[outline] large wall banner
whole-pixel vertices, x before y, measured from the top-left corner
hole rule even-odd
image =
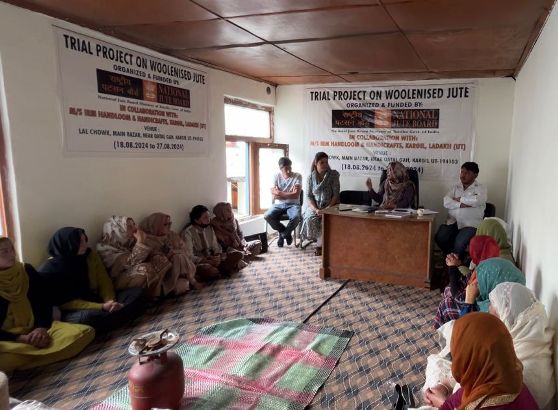
[[[417,169],[420,175],[430,179],[454,179],[461,163],[470,160],[474,132],[475,82],[460,83],[375,86],[310,88],[305,90],[304,101],[306,138],[309,154],[312,158],[317,151],[324,151],[329,155],[331,167],[346,175],[364,175],[377,174],[392,161],[400,161],[407,167]]]
[[[55,27],[58,47],[66,151],[98,153],[104,155],[118,155],[122,153],[143,153],[155,156],[204,156],[208,154],[208,78],[205,72],[161,59],[77,33]]]

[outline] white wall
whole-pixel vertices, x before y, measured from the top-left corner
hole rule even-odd
[[[478,80],[478,102],[476,118],[476,136],[473,160],[479,163],[480,171],[478,180],[487,186],[489,202],[495,203],[498,216],[505,216],[505,202],[506,198],[509,149],[513,106],[514,80],[510,78],[486,79]],[[306,162],[308,145],[304,143],[303,90],[310,85],[296,85],[292,86],[279,86],[277,90],[276,123],[276,141],[290,144],[290,155],[293,161],[293,169],[302,173],[304,177],[308,176],[310,164]],[[451,183],[444,181],[420,180],[420,203],[426,207],[443,211],[442,199]],[[361,190],[365,189],[365,179],[360,177],[342,176],[341,181],[342,190],[349,189]],[[445,222],[445,211],[436,218],[438,223]],[[373,183],[378,186],[378,178]]]
[[[24,260],[37,265],[46,257],[46,245],[49,237],[58,228],[64,226],[77,226],[85,228],[93,242],[99,238],[104,220],[112,214],[128,215],[140,220],[151,212],[161,211],[172,215],[175,230],[181,229],[187,219],[187,212],[194,204],[201,203],[211,206],[226,197],[224,126],[223,96],[228,95],[270,105],[275,104],[275,93],[266,94],[266,84],[203,67],[198,67],[209,73],[209,129],[210,146],[208,158],[137,158],[71,157],[63,154],[60,92],[58,81],[57,51],[52,23],[146,53],[173,61],[172,58],[54,19],[0,2],[0,87],[0,99],[4,137],[11,146],[13,167],[12,173],[20,230],[16,233]]]
[[[558,202],[557,178],[558,174],[556,165],[558,153],[558,55],[556,51],[558,44],[558,10],[554,8],[538,41],[517,79],[516,88],[510,166],[509,210],[508,216],[514,230],[514,248],[520,264],[527,277],[527,285],[533,289],[545,304],[557,329],[558,329],[558,262],[557,258],[558,244],[557,236],[558,226],[557,206]]]

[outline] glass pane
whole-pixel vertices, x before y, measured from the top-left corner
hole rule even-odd
[[[263,210],[268,209],[271,205],[271,194],[270,190],[272,186],[273,176],[279,172],[278,163],[278,159],[286,155],[283,149],[275,148],[259,148],[259,177],[260,185],[259,189],[260,203],[260,208]]]
[[[249,203],[249,187],[248,148],[247,142],[234,142],[226,141],[226,148],[227,196],[227,201],[231,203],[234,211],[239,216],[246,216],[250,214]]]
[[[270,113],[267,111],[260,110],[228,104],[225,104],[225,135],[263,138],[270,138]]]

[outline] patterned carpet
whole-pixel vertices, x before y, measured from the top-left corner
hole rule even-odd
[[[309,249],[302,251],[292,247],[278,248],[273,244],[268,252],[232,278],[217,282],[200,291],[193,291],[181,298],[168,300],[150,309],[134,323],[97,340],[75,359],[34,370],[16,372],[10,380],[10,394],[15,398],[40,400],[59,409],[86,409],[101,401],[116,389],[127,384],[126,374],[133,361],[127,352],[129,341],[135,335],[163,328],[176,329],[184,339],[194,334],[197,329],[219,321],[243,317],[260,317],[303,322],[345,283],[341,281],[324,281],[318,278],[320,259]],[[426,290],[365,282],[349,282],[308,320],[309,324],[345,330],[354,330],[355,334],[335,370],[314,399],[309,408],[362,409],[389,408],[388,396],[392,389],[389,383],[402,380],[419,388],[422,383],[426,356],[435,346],[431,322],[440,294]]]

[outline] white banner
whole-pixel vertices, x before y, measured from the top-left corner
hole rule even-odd
[[[305,90],[304,98],[306,141],[311,162],[316,152],[323,151],[329,155],[330,166],[345,175],[362,175],[379,174],[391,161],[401,161],[406,167],[416,169],[423,178],[455,180],[462,163],[470,160],[474,132],[475,82],[460,83],[311,88]]]
[[[207,127],[208,119],[208,78],[205,72],[144,54],[81,34],[55,27],[58,47],[65,141],[65,150],[69,152],[92,152],[107,155],[135,154],[142,153],[152,156],[207,156],[209,147]]]

